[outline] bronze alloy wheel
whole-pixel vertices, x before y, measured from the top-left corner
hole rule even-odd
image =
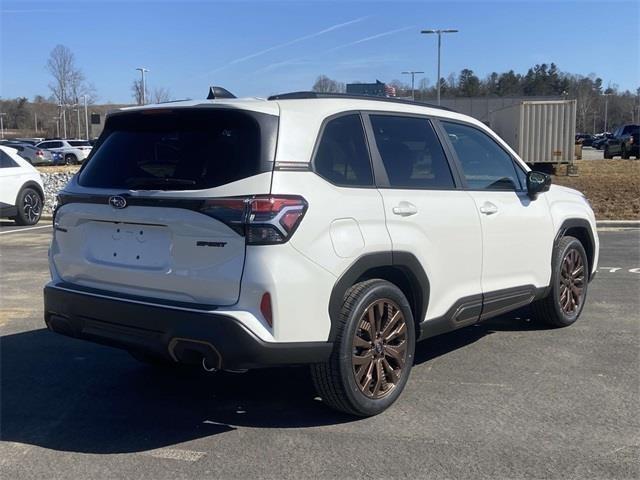
[[[386,396],[396,387],[403,375],[407,358],[407,326],[403,313],[396,303],[388,299],[379,299],[367,307],[360,320],[353,339],[352,367],[356,383],[363,394],[371,399],[379,399]]]
[[[42,203],[40,197],[36,192],[28,191],[24,197],[23,204],[24,213],[29,223],[35,223],[39,218],[41,213]]]
[[[583,258],[579,251],[574,248],[570,248],[566,253],[561,264],[560,280],[559,297],[560,307],[565,315],[572,315],[579,310],[583,301],[585,286],[585,270]]]

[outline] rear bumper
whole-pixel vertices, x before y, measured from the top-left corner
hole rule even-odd
[[[332,344],[328,342],[304,342],[286,343],[266,342],[260,339],[236,319],[228,315],[143,304],[122,299],[106,298],[85,292],[62,289],[51,284],[44,288],[44,302],[45,322],[49,330],[65,335],[119,348],[146,353],[184,363],[201,363],[204,356],[208,366],[220,369],[242,369],[284,365],[317,363],[327,360],[331,352]]]

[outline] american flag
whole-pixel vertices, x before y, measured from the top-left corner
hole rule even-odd
[[[396,95],[396,89],[394,86],[388,85],[385,84],[385,88],[384,86],[385,91],[385,95],[389,97],[395,97]]]

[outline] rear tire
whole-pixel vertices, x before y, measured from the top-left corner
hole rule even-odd
[[[608,148],[606,145],[604,148],[604,153],[603,155],[605,159],[612,159],[613,157],[610,153]]]
[[[551,289],[547,296],[533,303],[532,310],[536,319],[554,327],[566,327],[576,322],[582,311],[587,295],[589,273],[589,265],[587,256],[583,246],[579,240],[574,237],[566,236],[561,239],[553,253],[552,268],[552,278]]]
[[[64,158],[64,164],[66,165],[70,165],[77,164],[77,158],[72,154],[66,154]]]
[[[327,362],[310,366],[312,379],[318,393],[327,405],[337,410],[353,415],[365,417],[379,414],[393,404],[405,387],[414,360],[415,338],[414,321],[409,303],[400,289],[389,282],[379,279],[372,279],[353,285],[346,294],[338,321],[338,329],[331,356]]]
[[[34,225],[38,223],[42,214],[43,200],[39,192],[32,188],[28,187],[19,192],[16,205],[17,209],[17,214],[15,218],[15,223],[18,225]]]

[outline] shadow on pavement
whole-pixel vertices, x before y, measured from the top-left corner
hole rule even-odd
[[[258,428],[301,428],[350,422],[357,419],[331,411],[317,400],[307,369],[303,367],[257,370],[242,374],[208,374],[195,370],[158,370],[138,363],[125,352],[61,336],[42,329],[4,336],[0,340],[0,440],[32,444],[56,450],[91,453],[127,453],[166,447],[199,438],[233,431],[237,425]],[[511,315],[424,341],[417,345],[415,374],[419,374],[421,364],[501,330],[534,330],[535,325]]]

